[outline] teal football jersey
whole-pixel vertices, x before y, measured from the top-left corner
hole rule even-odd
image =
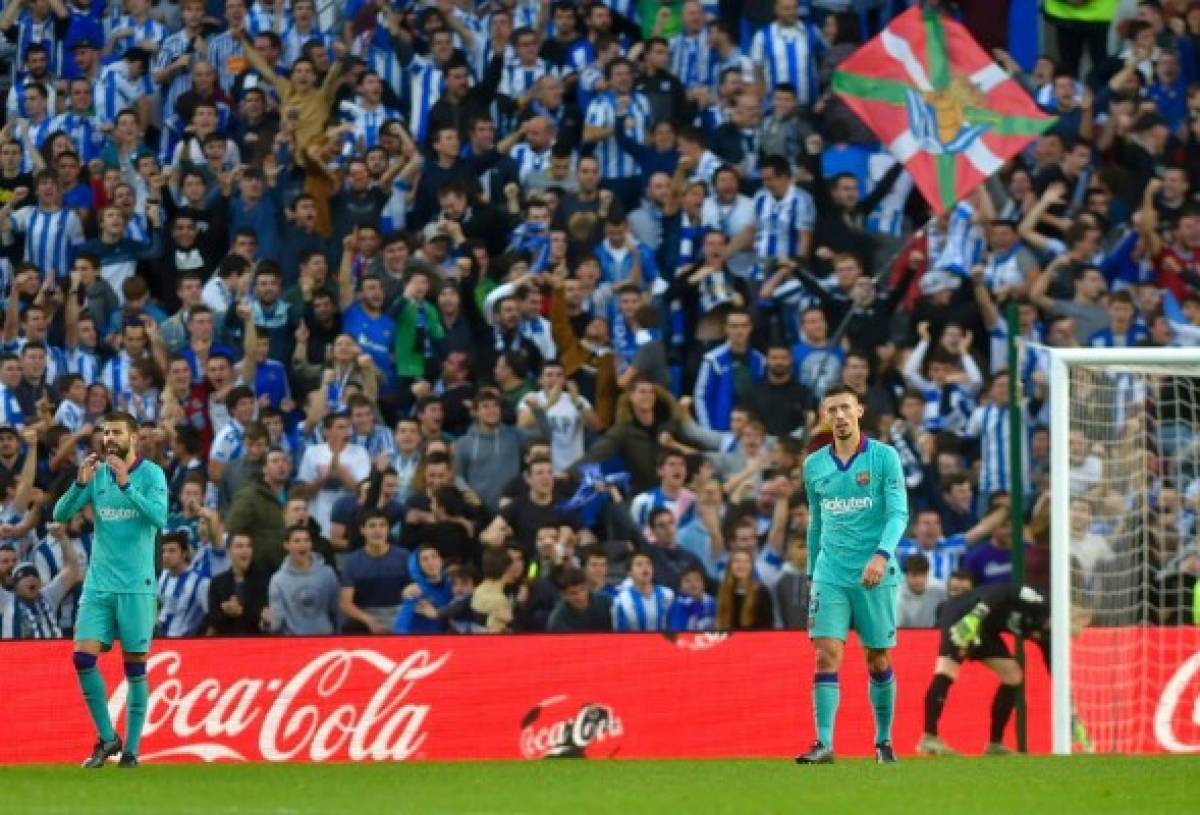
[[[123,593],[155,594],[157,590],[155,570],[155,546],[157,535],[166,524],[168,505],[168,487],[164,471],[154,462],[138,459],[130,470],[128,483],[124,489],[118,486],[107,465],[102,464],[86,486],[81,488],[76,481],[54,506],[54,521],[65,523],[91,503],[93,508],[94,535],[90,560],[85,580],[85,589]]]
[[[896,451],[888,445],[864,437],[858,451],[845,462],[837,460],[832,443],[810,454],[805,461],[804,476],[810,511],[808,534],[808,572],[814,581],[843,586],[860,586],[862,570],[874,554],[883,553],[891,560],[908,523],[908,503],[901,461]],[[899,583],[899,570],[888,569],[882,582],[886,585]]]

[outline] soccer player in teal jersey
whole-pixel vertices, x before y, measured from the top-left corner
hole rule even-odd
[[[90,561],[78,610],[73,660],[86,705],[99,735],[92,754],[83,764],[85,768],[102,768],[109,758],[121,753],[119,767],[138,767],[138,749],[147,709],[146,661],[157,615],[154,547],[157,535],[167,521],[168,485],[161,467],[136,455],[137,420],[127,413],[115,412],[106,416],[103,425],[104,458],[93,452],[80,465],[75,482],[54,506],[53,519],[62,524],[91,504],[95,531]],[[126,738],[124,742],[117,736],[107,709],[107,690],[96,666],[99,653],[109,650],[116,638],[120,638],[128,687]]]
[[[800,764],[833,763],[833,728],[840,696],[838,674],[849,629],[855,628],[865,649],[869,673],[869,694],[876,725],[876,759],[883,764],[896,761],[890,738],[897,690],[888,652],[896,642],[895,616],[900,575],[893,555],[908,522],[907,496],[900,457],[892,447],[864,436],[859,424],[865,410],[856,392],[841,384],[827,391],[821,402],[822,417],[832,430],[834,442],[810,454],[804,462],[804,476],[810,509],[808,573],[812,584],[808,624],[816,653],[817,668],[813,691],[817,739],[810,750],[795,759]]]

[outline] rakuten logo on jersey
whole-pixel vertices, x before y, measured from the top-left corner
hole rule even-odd
[[[161,733],[153,742],[173,745],[149,755],[145,759],[194,758],[205,760],[325,761],[335,758],[356,761],[406,760],[416,754],[426,739],[425,724],[432,705],[410,701],[418,683],[435,674],[450,658],[449,652],[436,658],[427,650],[414,651],[399,662],[371,649],[333,649],[319,654],[288,677],[257,677],[242,675],[225,685],[211,676],[185,682],[182,655],[174,650],[153,654],[148,661],[148,680],[151,690],[144,733],[148,738],[161,729],[169,730],[170,738]],[[127,702],[127,683],[121,682],[108,703],[114,722]],[[256,741],[257,755],[245,749]]]
[[[96,514],[101,520],[110,521],[134,520],[138,515],[137,510],[130,508],[119,508],[103,507],[96,510]]]
[[[594,748],[590,757],[613,757],[619,748],[619,740],[624,734],[623,723],[611,707],[597,703],[584,703],[572,712],[574,706],[564,694],[543,699],[527,713],[521,722],[520,747],[522,756],[528,759],[567,757],[589,757],[589,748]]]
[[[1163,689],[1154,713],[1154,729],[1155,737],[1162,748],[1170,752],[1191,753],[1200,752],[1200,653],[1195,653],[1181,664]]]
[[[820,505],[823,515],[835,516],[851,514],[869,510],[874,506],[872,497],[859,496],[848,498],[826,498],[821,500]]]

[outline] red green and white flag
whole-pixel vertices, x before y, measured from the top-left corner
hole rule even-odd
[[[935,212],[942,215],[1003,166],[1005,162],[1055,122],[1054,117],[1043,115],[1029,96],[986,53],[959,22],[915,6],[897,17],[877,36],[842,63],[833,78],[833,89],[908,170]]]

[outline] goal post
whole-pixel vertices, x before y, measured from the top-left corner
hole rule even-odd
[[[1050,553],[1052,750],[1056,755],[1073,753],[1076,710],[1085,728],[1088,705],[1106,723],[1096,748],[1112,753],[1135,749],[1154,726],[1144,695],[1156,668],[1153,643],[1171,643],[1179,634],[1162,627],[1179,608],[1167,606],[1154,566],[1172,546],[1192,545],[1198,530],[1191,527],[1188,539],[1167,524],[1155,505],[1169,488],[1180,515],[1186,507],[1183,484],[1200,476],[1200,348],[1052,348],[1029,346],[1048,356],[1050,463]],[[1113,630],[1103,640],[1075,637],[1071,627],[1086,618]],[[1112,527],[1107,535],[1096,535],[1072,513],[1084,514],[1092,504],[1101,504],[1099,525]],[[1072,434],[1084,435],[1090,461],[1072,460]]]

